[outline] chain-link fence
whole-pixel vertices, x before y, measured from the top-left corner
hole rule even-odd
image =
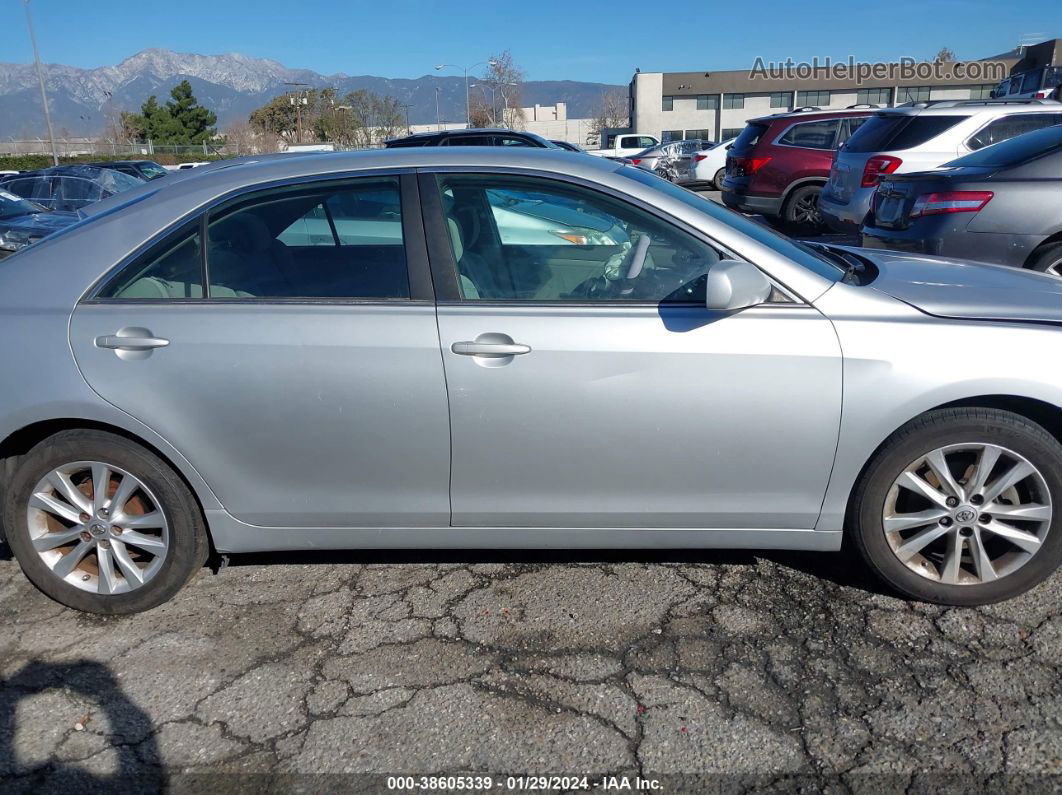
[[[62,138],[55,141],[56,153],[61,157],[70,157],[84,155],[93,155],[115,157],[145,158],[160,154],[169,154],[177,156],[205,156],[216,155],[235,156],[254,153],[250,151],[240,151],[239,143],[206,143],[195,145],[156,144],[150,141],[144,143],[120,142],[87,138]],[[51,155],[53,150],[48,139],[38,138],[30,140],[0,139],[0,155]]]

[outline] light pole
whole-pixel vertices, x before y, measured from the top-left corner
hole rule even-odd
[[[56,145],[47,98],[43,73],[29,7],[30,0],[24,0],[24,5],[29,33],[33,50],[35,64],[42,100],[42,104],[47,126],[53,159],[53,165],[58,165],[58,159]]]
[[[437,129],[441,131],[441,126],[439,106],[439,97],[440,87],[436,85],[435,89],[436,109]]]
[[[452,64],[439,64],[435,66],[435,70],[439,71],[445,68],[450,68],[461,69],[464,74],[466,101],[466,127],[470,127],[470,110],[469,93],[468,72],[477,67],[485,64],[494,67],[497,62],[493,59],[489,59],[488,61],[476,63],[468,67],[463,67]]]

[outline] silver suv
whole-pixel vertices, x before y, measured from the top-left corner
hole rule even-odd
[[[856,231],[867,217],[872,196],[883,175],[932,169],[963,155],[1027,132],[1062,123],[1062,103],[1049,100],[1024,99],[1020,100],[934,101],[915,103],[877,112],[837,152],[828,182],[819,199],[819,208],[825,222],[837,231]]]

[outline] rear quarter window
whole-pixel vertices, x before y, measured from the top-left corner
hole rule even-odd
[[[767,124],[749,123],[737,137],[731,147],[730,151],[734,154],[740,154],[749,152],[755,147],[768,128]]]
[[[779,144],[796,147],[827,150],[833,148],[840,122],[838,119],[822,119],[795,124],[786,131],[778,141]]]

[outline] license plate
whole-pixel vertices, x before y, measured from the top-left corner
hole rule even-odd
[[[891,196],[884,197],[879,197],[878,204],[875,212],[876,220],[881,224],[890,225],[898,221],[901,215],[903,207],[903,197]]]

